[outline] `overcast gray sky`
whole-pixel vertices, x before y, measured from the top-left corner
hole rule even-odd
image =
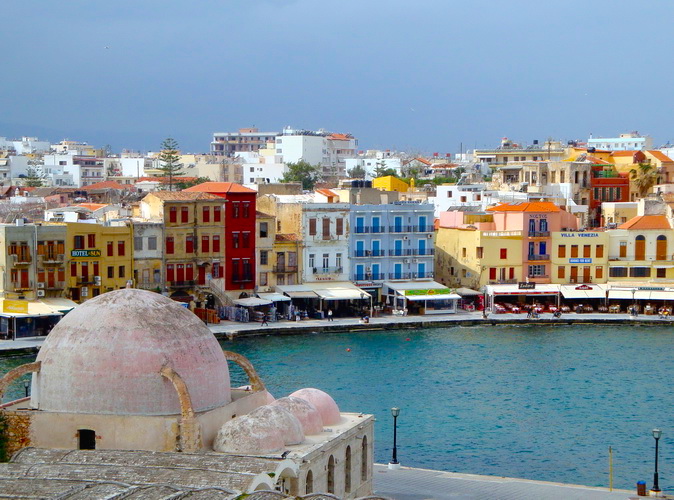
[[[507,2],[496,0],[341,0],[333,3],[320,0],[108,0],[9,0],[3,4],[0,136],[39,135],[56,141],[65,137],[121,148],[155,150],[163,138],[173,135],[186,151],[207,152],[212,133],[251,126],[278,131],[284,126],[350,132],[359,137],[361,148],[411,148],[429,152],[457,152],[462,141],[464,148],[496,144],[503,135],[525,142],[550,136],[562,139],[587,138],[588,134],[611,136],[631,129],[653,135],[659,144],[673,138],[672,92],[674,88],[673,38],[674,0],[568,0],[561,2],[518,0]]]

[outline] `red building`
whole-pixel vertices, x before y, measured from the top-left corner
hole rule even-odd
[[[225,237],[225,291],[252,291],[255,287],[256,244],[255,240],[256,218],[256,200],[257,192],[236,183],[224,182],[206,182],[184,190],[190,192],[203,192],[222,197],[226,200],[224,213]]]
[[[590,189],[590,210],[589,217],[591,227],[600,227],[604,225],[602,214],[601,206],[603,202],[626,202],[630,201],[630,181],[627,173],[619,173],[612,164],[596,164],[591,167],[592,171]]]

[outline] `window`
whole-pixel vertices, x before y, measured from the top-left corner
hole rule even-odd
[[[148,237],[148,250],[157,250],[157,237],[155,236],[152,236]]]
[[[630,277],[639,277],[637,278],[650,277],[651,275],[651,268],[647,267],[633,267],[629,269],[630,273],[629,272]]]
[[[659,235],[656,240],[656,260],[667,260],[667,237],[664,235]]]
[[[243,218],[247,218],[250,217],[250,203],[248,202],[244,202],[243,205]]]
[[[143,250],[143,237],[137,237],[139,236],[135,237],[134,238],[134,251],[138,252]]]
[[[341,268],[342,266],[342,254],[340,253],[336,253],[335,261],[335,265],[337,268]]]
[[[597,266],[595,270],[595,275],[596,279],[603,279],[603,266]]]
[[[327,216],[322,219],[322,235],[324,240],[330,239],[330,220]]]
[[[112,241],[108,241],[106,245],[106,250],[107,256],[113,256],[114,254],[114,245]]]
[[[119,266],[118,270],[119,272],[118,277],[120,278],[124,278],[125,276],[125,266]]]
[[[603,258],[604,249],[604,245],[597,245],[596,248],[595,252],[596,258]]]
[[[242,235],[242,244],[243,248],[250,248],[250,232],[243,232]]]
[[[80,266],[81,266],[81,275],[86,282],[88,279],[89,274],[88,267],[88,262],[82,262]]]
[[[218,262],[213,262],[212,269],[212,277],[214,278],[218,278],[222,277],[221,274],[221,270],[220,263]]]
[[[322,257],[322,260],[323,268],[326,269],[329,267],[329,254],[325,253],[324,253]]]
[[[335,458],[331,455],[328,460],[327,473],[327,493],[335,493]]]
[[[571,258],[577,258],[578,256],[578,245],[571,245]]]
[[[500,251],[500,259],[507,259],[507,248],[501,248]]]
[[[88,248],[95,248],[96,244],[96,235],[94,234],[88,234],[87,237],[87,244]]]
[[[535,277],[540,277],[545,276],[545,265],[529,265],[528,268],[528,276]]]
[[[172,205],[169,209],[169,222],[172,223],[176,223],[177,221],[177,207],[173,206]]]
[[[240,234],[239,232],[233,232],[232,235],[232,247],[236,249],[237,248],[239,248],[239,244]]]
[[[627,242],[625,241],[620,241],[619,246],[619,257],[624,258],[627,256]]]
[[[627,277],[628,275],[627,268],[625,267],[610,267],[609,270],[609,277]]]
[[[315,266],[315,254],[309,254],[309,266],[310,268],[314,268]]]
[[[476,254],[477,258],[483,258],[483,247],[477,247],[476,250]]]
[[[563,266],[559,266],[558,269],[558,279],[564,279],[565,277],[565,267]]]
[[[114,266],[108,266],[107,269],[107,278],[109,279],[113,279],[114,277]]]
[[[659,278],[665,278],[667,277],[666,268],[657,268],[656,271],[656,277]]]
[[[166,271],[166,280],[169,282],[174,282],[175,280],[175,268],[174,264],[167,264]]]
[[[86,429],[78,429],[78,449],[83,450],[96,450],[96,436],[94,430]]]
[[[183,223],[187,223],[189,219],[189,211],[188,207],[184,206],[182,207],[181,208],[181,222]]]
[[[337,218],[336,221],[336,235],[338,235],[339,236],[344,234],[343,229],[343,222],[344,224],[343,218]]]
[[[222,210],[220,206],[215,206],[217,207],[213,207],[213,221],[216,222],[221,222],[221,218],[222,214],[221,215]]]
[[[489,269],[489,279],[492,280],[496,280],[497,270],[497,269],[493,267]]]
[[[313,473],[310,469],[307,473],[306,478],[306,482],[305,480],[306,486],[305,493],[308,494],[313,493]]]
[[[218,235],[213,235],[212,249],[213,253],[219,253],[220,251],[220,236]]]
[[[193,235],[188,235],[186,236],[185,247],[185,252],[188,253],[193,253],[194,251],[194,239]]]
[[[235,218],[239,218],[240,210],[240,206],[239,202],[232,202],[232,217]]]
[[[584,245],[583,248],[583,257],[586,258],[590,258],[591,256],[591,245]]]
[[[99,276],[99,262],[95,261],[97,262],[93,262],[93,275],[95,276]]]
[[[267,238],[268,236],[268,223],[266,222],[261,222],[259,228],[259,237],[262,238]]]
[[[558,248],[558,257],[561,258],[565,258],[566,256],[566,245],[559,245]]]
[[[368,478],[369,463],[368,452],[368,440],[366,435],[364,435],[362,440],[361,447],[361,481],[366,481]]]
[[[172,237],[166,237],[166,241],[165,243],[166,249],[166,253],[169,254],[174,254],[174,238]]]
[[[84,236],[80,235],[76,235],[78,236],[74,236],[74,249],[78,250],[80,249],[84,249]],[[16,250],[14,253],[16,254]]]
[[[351,449],[348,445],[345,452],[345,466],[344,464],[345,469],[344,488],[346,493],[351,493],[351,470],[352,466],[351,459]]]
[[[268,275],[266,272],[263,272],[259,273],[259,285],[262,286],[266,286],[268,283]]]
[[[118,241],[118,256],[124,256],[125,254],[125,242],[123,241]]]
[[[645,237],[642,235],[638,235],[635,239],[635,260],[645,260]]]
[[[309,218],[309,234],[312,235],[312,236],[317,234],[317,221],[315,218],[311,218],[310,220]]]
[[[210,239],[208,235],[202,235],[201,244],[201,252],[205,253],[209,253],[210,251]]]
[[[208,206],[203,206],[202,209],[202,221],[205,223],[209,223],[210,221],[210,207]]]
[[[260,265],[268,265],[268,251],[266,250],[261,250],[260,253]]]
[[[467,197],[466,196],[462,196],[461,195],[460,200],[461,203],[465,203],[467,201]]]

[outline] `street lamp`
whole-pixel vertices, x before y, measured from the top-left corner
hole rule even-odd
[[[653,486],[651,491],[655,493],[659,493],[661,491],[659,487],[658,466],[658,450],[659,440],[662,435],[662,430],[655,428],[657,429],[653,429],[652,434],[655,440],[655,468]]]
[[[397,418],[400,413],[400,409],[396,407],[391,408],[391,413],[393,417],[393,425],[394,429],[393,438],[393,442],[392,459],[388,466],[389,469],[400,469],[400,464],[397,459]]]
[[[30,383],[28,380],[24,380],[25,396],[26,397],[30,396],[29,395],[29,391]]]

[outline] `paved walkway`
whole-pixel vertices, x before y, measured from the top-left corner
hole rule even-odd
[[[397,500],[425,500],[429,499],[440,500],[444,499],[461,500],[592,500],[626,500],[632,498],[637,498],[636,491],[618,490],[611,492],[607,489],[565,484],[502,477],[473,475],[402,467],[400,470],[390,470],[384,465],[374,464],[374,489],[376,494]]]
[[[16,340],[0,340],[0,356],[7,355],[15,355],[28,354],[32,352],[37,352],[39,348],[44,342],[44,338],[30,338],[32,339]]]

